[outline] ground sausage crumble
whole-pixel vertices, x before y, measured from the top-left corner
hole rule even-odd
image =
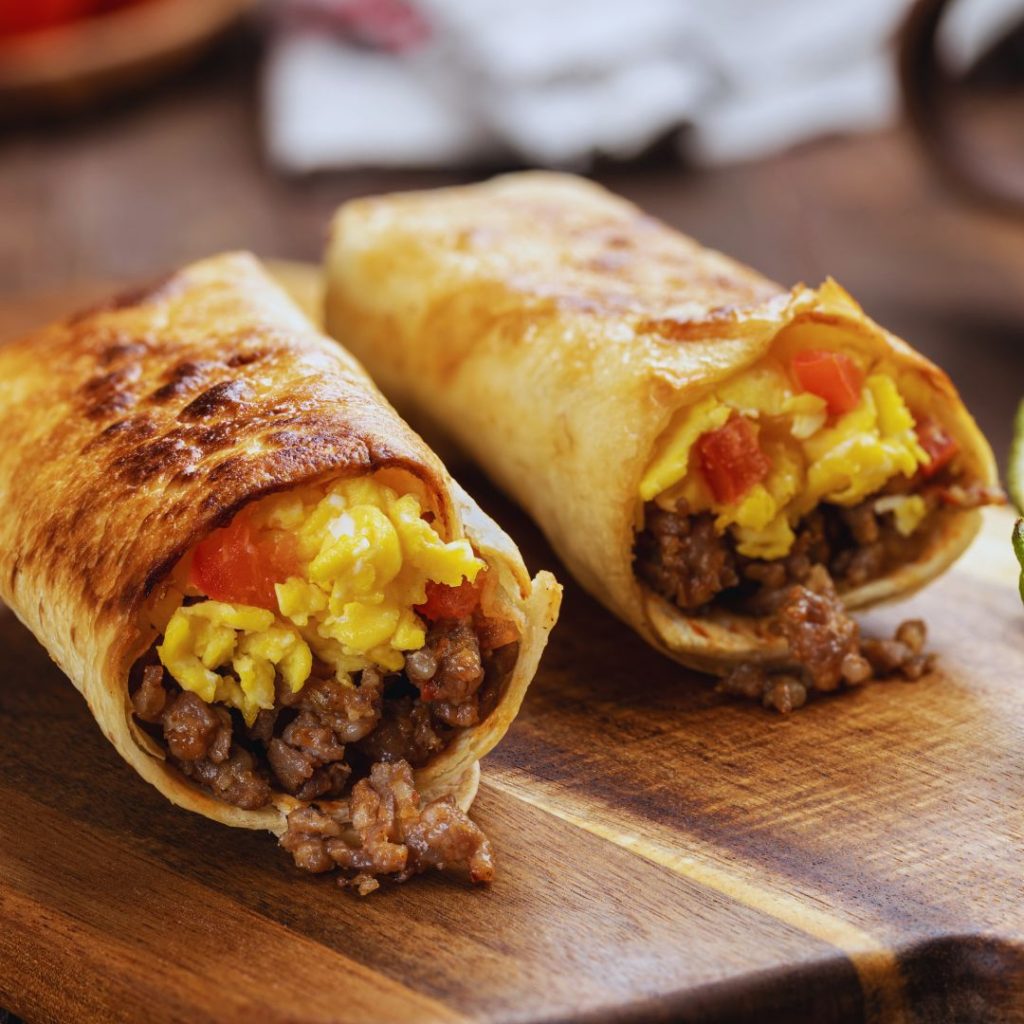
[[[863,585],[916,555],[924,530],[909,539],[898,534],[890,516],[875,512],[872,500],[852,508],[824,505],[807,515],[796,529],[796,539],[788,555],[772,562],[740,556],[729,533],[717,534],[711,513],[690,515],[683,501],[671,512],[651,503],[646,507],[644,530],[636,537],[635,572],[650,589],[684,610],[699,613],[714,600],[739,612],[770,618],[770,629],[786,639],[794,666],[787,670],[767,669],[755,664],[739,664],[718,683],[719,692],[755,700],[784,714],[804,705],[810,692],[826,692],[887,678],[918,679],[931,669],[935,657],[925,653],[926,627],[919,619],[901,623],[892,639],[862,639],[858,624],[845,610],[839,591]]]
[[[432,868],[463,873],[473,882],[490,882],[494,876],[494,860],[489,841],[479,827],[468,818],[451,797],[439,798],[421,806],[408,762],[401,760],[391,763],[378,762],[371,768],[369,776],[356,783],[348,801],[298,808],[288,816],[288,828],[280,842],[300,868],[317,873],[339,868],[346,872],[340,882],[364,895],[378,887],[376,876],[389,875],[400,881]]]
[[[408,655],[404,671],[389,675],[369,666],[350,682],[337,680],[327,665],[314,661],[311,677],[296,694],[278,678],[275,708],[261,711],[250,726],[235,709],[207,703],[190,691],[182,690],[161,665],[153,648],[133,669],[130,690],[135,717],[163,744],[170,762],[187,777],[218,798],[247,810],[269,805],[274,792],[285,792],[305,804],[290,814],[282,843],[299,867],[316,873],[339,869],[344,885],[363,895],[379,887],[378,875],[401,881],[432,868],[459,873],[478,883],[492,880],[495,862],[487,837],[450,798],[421,804],[411,774],[446,747],[458,730],[482,721],[496,705],[518,658],[518,634],[506,623],[470,616],[432,622],[423,648]]]

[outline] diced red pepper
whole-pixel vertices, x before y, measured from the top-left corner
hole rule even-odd
[[[426,585],[427,599],[425,603],[415,606],[415,611],[423,617],[431,621],[448,618],[464,618],[472,614],[479,602],[479,590],[482,574],[479,574],[476,581],[472,583],[464,579],[458,587],[452,587],[429,580]]]
[[[851,358],[842,353],[825,350],[804,350],[794,355],[791,361],[792,374],[799,387],[825,400],[831,415],[843,414],[852,411],[860,401],[863,373]]]
[[[917,423],[915,430],[918,441],[931,460],[919,470],[922,477],[926,479],[938,474],[953,458],[959,451],[959,444],[934,420],[926,418]]]
[[[755,429],[748,419],[737,415],[720,428],[703,434],[696,442],[701,469],[717,503],[728,505],[734,503],[769,474],[771,463],[760,447]]]
[[[297,573],[297,558],[294,539],[286,535],[275,539],[265,536],[257,538],[248,514],[243,509],[226,528],[215,530],[197,545],[193,554],[189,582],[211,599],[252,606],[276,611],[278,607],[274,585]]]

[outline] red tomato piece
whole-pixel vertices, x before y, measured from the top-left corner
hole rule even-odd
[[[796,353],[791,361],[791,368],[793,376],[800,388],[825,400],[832,415],[850,412],[857,406],[860,400],[863,374],[851,358],[844,354],[825,350],[807,350]]]
[[[918,423],[915,429],[918,441],[930,458],[930,462],[919,469],[921,476],[927,479],[937,474],[952,460],[959,450],[959,445],[941,426],[931,419],[925,418]]]
[[[741,416],[734,416],[722,427],[704,434],[696,442],[702,472],[717,502],[728,505],[734,503],[769,474],[771,463],[760,447],[755,429],[749,420]]]
[[[296,572],[297,562],[294,540],[288,536],[278,540],[265,537],[257,538],[247,514],[243,511],[226,527],[214,531],[197,545],[194,551],[189,581],[211,599],[265,608],[274,611],[278,608],[274,584],[285,580]]]
[[[482,573],[477,578],[477,582],[472,583],[464,579],[458,587],[452,587],[429,580],[426,585],[427,601],[423,604],[415,606],[415,611],[423,617],[431,621],[448,618],[463,618],[472,614],[479,602],[479,589]]]

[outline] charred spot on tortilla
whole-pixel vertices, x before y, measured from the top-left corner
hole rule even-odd
[[[135,404],[136,398],[132,393],[125,391],[110,393],[86,409],[85,415],[91,419],[105,419],[112,415],[125,412]]]
[[[137,362],[131,362],[120,368],[93,377],[84,384],[81,390],[84,414],[91,419],[102,419],[114,414],[123,412],[135,405],[137,398],[133,386],[141,377],[141,368]]]
[[[171,435],[166,435],[144,443],[133,449],[116,457],[112,466],[118,475],[131,484],[141,485],[159,476],[197,467],[202,457],[202,452],[183,438]]]
[[[226,447],[233,445],[236,437],[236,431],[229,420],[222,420],[214,423],[190,423],[179,425],[169,432],[167,436],[174,436],[181,437],[202,450],[206,454],[212,454]]]
[[[81,450],[85,453],[96,447],[119,439],[124,440],[132,438],[141,440],[152,436],[159,430],[156,423],[147,413],[140,413],[131,417],[115,421],[87,441]]]
[[[726,337],[734,332],[736,323],[739,319],[740,307],[730,306],[712,312],[708,319],[683,320],[669,317],[640,319],[635,328],[639,334],[653,334],[668,341],[679,342],[701,341],[714,336]]]
[[[231,368],[238,368],[250,365],[261,360],[267,359],[271,354],[272,350],[264,348],[258,347],[252,350],[239,352],[228,358],[226,365]]]
[[[246,461],[244,457],[239,455],[233,455],[209,469],[207,477],[210,482],[215,484],[231,477],[240,477],[247,472]]]
[[[118,340],[109,344],[100,354],[99,361],[101,365],[108,366],[121,360],[135,358],[142,356],[147,352],[149,347],[145,341],[137,340]]]
[[[171,369],[167,376],[167,382],[150,394],[150,400],[155,403],[162,403],[185,395],[197,389],[209,379],[210,372],[218,368],[218,364],[212,361],[197,361],[186,360]]]
[[[237,413],[253,395],[252,387],[242,380],[225,380],[213,385],[199,395],[183,408],[179,414],[179,419],[205,419],[220,414]]]

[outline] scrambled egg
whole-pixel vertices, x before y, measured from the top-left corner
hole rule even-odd
[[[822,501],[851,507],[880,490],[897,474],[909,478],[930,459],[917,440],[914,420],[893,380],[882,372],[866,376],[858,406],[829,424],[826,402],[812,393],[795,391],[781,364],[770,360],[731,379],[692,408],[669,433],[640,483],[641,501],[654,501],[668,510],[682,497],[693,512],[714,511],[719,533],[731,528],[741,555],[771,560],[788,554],[795,539],[793,526]],[[772,465],[769,474],[731,505],[718,504],[690,456],[698,437],[722,426],[737,412],[755,422],[760,446]],[[892,511],[899,532],[911,535],[928,511],[920,495],[879,497],[875,508],[880,512]]]
[[[276,672],[294,693],[300,691],[311,673],[313,655],[333,667],[339,680],[351,684],[350,674],[373,664],[394,672],[404,666],[404,653],[424,646],[426,628],[413,607],[425,602],[427,581],[458,587],[464,578],[473,582],[484,566],[465,539],[445,543],[423,517],[416,496],[402,495],[367,476],[267,497],[254,506],[251,518],[257,538],[280,532],[294,537],[299,572],[275,586],[278,611],[211,600],[181,605],[189,590],[183,585],[169,595],[175,605],[156,653],[178,683],[208,702],[217,701],[238,708],[250,725],[260,710],[274,707]]]

